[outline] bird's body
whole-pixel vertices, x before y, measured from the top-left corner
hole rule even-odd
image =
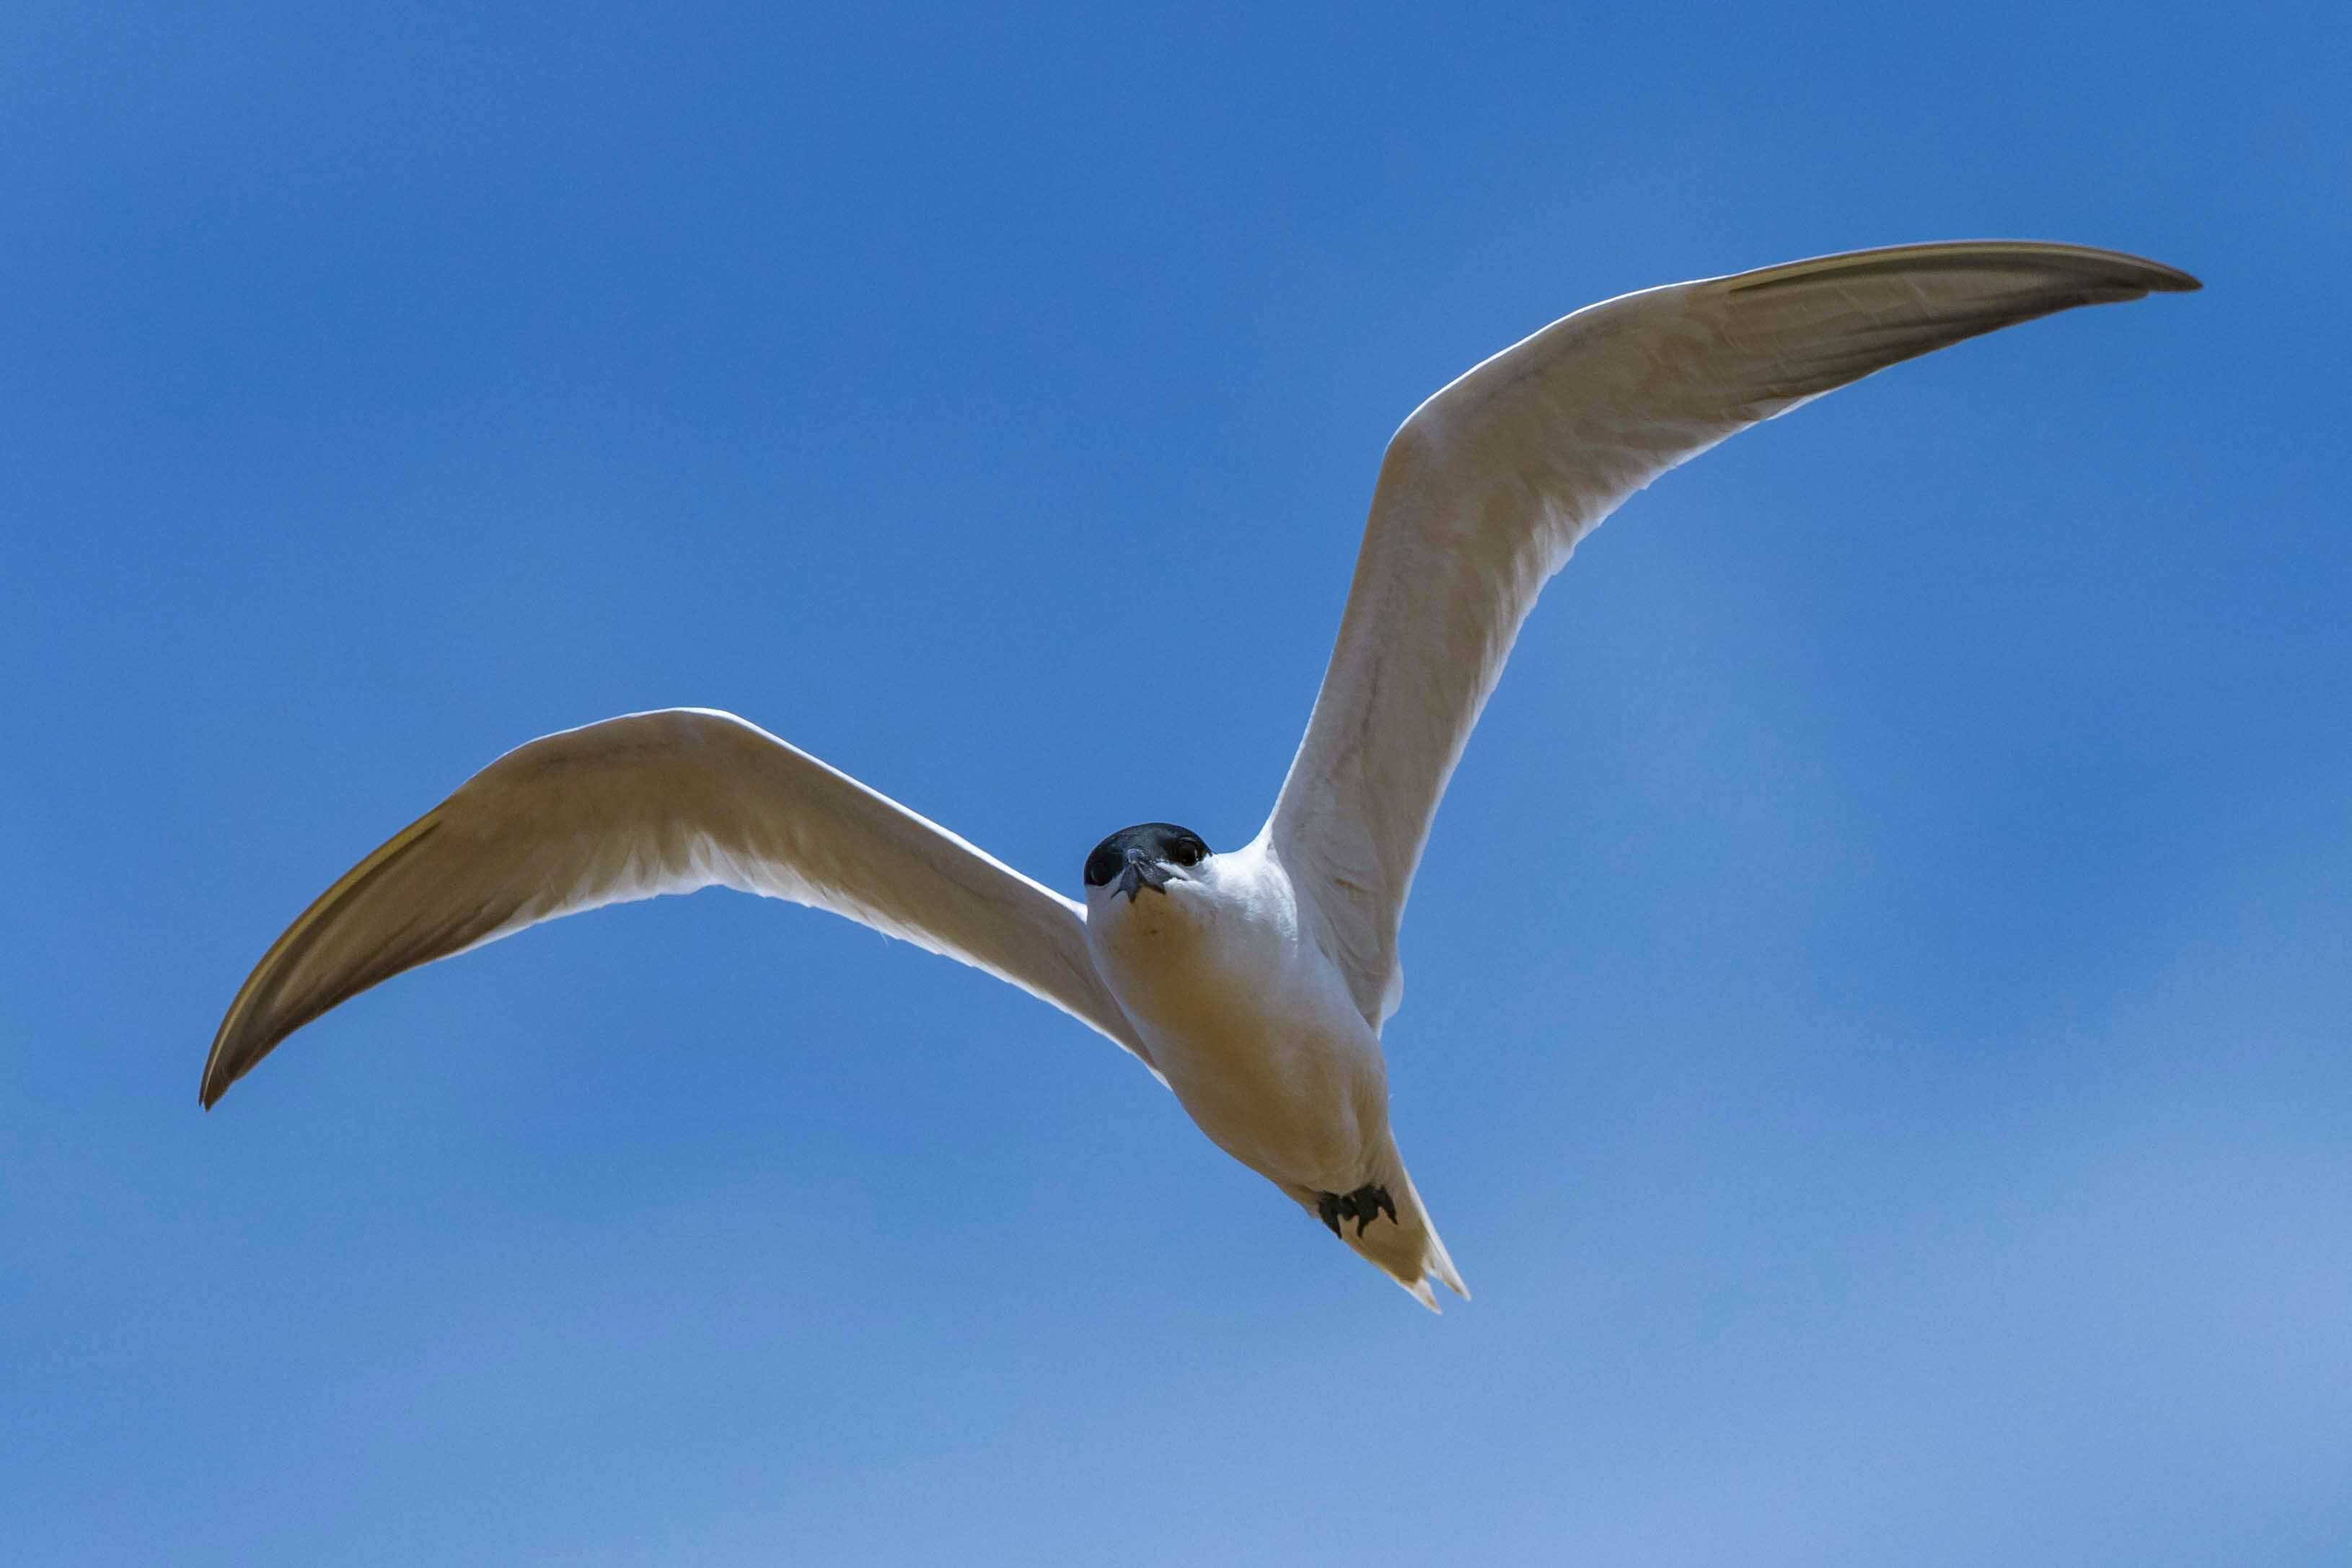
[[[1160,896],[1090,888],[1087,934],[1096,963],[1171,1089],[1200,1129],[1220,1148],[1314,1212],[1325,1199],[1370,1190],[1388,1192],[1397,1215],[1391,1223],[1336,1226],[1344,1239],[1426,1301],[1431,1276],[1466,1294],[1404,1173],[1390,1125],[1386,1068],[1378,1034],[1360,1013],[1282,866],[1264,838],[1171,874]]]
[[[1732,434],[1899,361],[2053,311],[2198,287],[2175,269],[2109,251],[2026,242],[1968,242],[1853,253],[1629,294],[1572,313],[1474,368],[1423,403],[1390,442],[1335,647],[1299,750],[1266,823],[1252,842],[1223,854],[1172,824],[1142,824],[1104,838],[1084,863],[1085,904],[1047,889],[885,796],[733,715],[688,709],[635,714],[543,737],[501,757],[331,885],[271,946],[229,1006],[206,1062],[200,1097],[207,1107],[297,1027],[383,979],[552,918],[613,902],[720,884],[828,910],[993,973],[1087,1023],[1154,1070],[1213,1142],[1268,1180],[1433,1310],[1433,1279],[1465,1294],[1401,1160],[1391,1130],[1382,1034],[1403,993],[1396,939],[1438,800],[1538,592],[1587,532],[1636,489]]]

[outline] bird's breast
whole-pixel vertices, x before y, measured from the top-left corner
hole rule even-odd
[[[1132,901],[1117,897],[1089,914],[1089,940],[1105,979],[1151,1050],[1153,1060],[1195,1121],[1227,1152],[1279,1182],[1330,1189],[1331,1181],[1349,1180],[1367,1148],[1385,1140],[1385,1077],[1376,1037],[1349,1001],[1343,982],[1317,948],[1301,942],[1294,908],[1276,889],[1229,872],[1219,883],[1173,882],[1165,896],[1147,889]]]

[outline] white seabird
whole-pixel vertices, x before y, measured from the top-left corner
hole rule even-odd
[[[237,993],[213,1040],[199,1094],[207,1108],[292,1031],[380,981],[546,921],[603,905],[720,885],[830,910],[994,974],[1088,1024],[1153,1069],[1211,1141],[1269,1180],[1433,1310],[1433,1278],[1467,1297],[1391,1135],[1381,1031],[1402,998],[1398,926],[1437,803],[1528,612],[1580,540],[1635,489],[1739,430],[1897,362],[2046,313],[2200,286],[2179,270],[2112,251],[2032,242],[1959,242],[1850,253],[1626,295],[1570,314],[1475,367],[1423,403],[1389,442],[1338,639],[1301,745],[1266,824],[1249,844],[1221,853],[1174,825],[1145,824],[1106,837],[1085,862],[1083,905],[1038,883],[887,797],[733,715],[691,708],[635,714],[543,737],[503,755],[336,881],[272,945]]]

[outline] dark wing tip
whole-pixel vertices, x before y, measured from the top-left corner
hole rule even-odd
[[[311,1009],[258,1037],[237,1026],[246,1022],[247,996],[270,963],[267,957],[231,1006],[208,1053],[199,1087],[199,1105],[208,1112],[232,1086],[298,1027],[324,1008]]]
[[[216,1104],[228,1089],[269,1047],[256,1051],[241,1047],[232,1054],[225,1049],[226,1039],[216,1037],[206,1062],[200,1084],[199,1103],[202,1110],[208,1111]]]
[[[290,998],[278,994],[282,978],[326,931],[333,917],[426,840],[441,826],[438,807],[383,845],[321,894],[277,940],[248,975],[228,1008],[212,1043],[200,1082],[199,1106],[208,1111],[234,1083],[298,1028],[338,1004],[421,959],[362,966],[318,994]]]
[[[1718,281],[1735,291],[1769,290],[1832,275],[1849,277],[1912,270],[1923,263],[1947,268],[2012,268],[2021,261],[2041,263],[2105,290],[2125,290],[2136,296],[2152,292],[2191,292],[2203,288],[2200,279],[2181,269],[2131,253],[2063,243],[2029,240],[1962,240],[1886,247],[1821,257],[1733,275]]]
[[[278,951],[274,948],[248,978],[223,1020],[207,1054],[199,1087],[199,1105],[208,1112],[234,1084],[278,1042],[273,1039],[261,1043],[257,1050],[250,1038],[238,1038],[238,1026],[248,1014],[248,1001]]]
[[[2126,257],[2139,269],[2138,278],[2151,292],[2199,292],[2204,286],[2200,279],[2181,269],[2144,258]]]

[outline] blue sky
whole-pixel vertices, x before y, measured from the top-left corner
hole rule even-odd
[[[0,1516],[26,1563],[1363,1562],[2335,1563],[2352,1531],[2352,832],[2345,410],[2348,28],[2336,6],[1502,11],[1201,9],[1112,23],[1089,8],[544,8],[30,4],[0,16],[0,627],[11,883],[0,983]],[[1328,651],[1381,442],[1423,395],[1565,310],[1625,289],[1862,245],[1983,235],[2058,237],[2143,252],[2201,275],[2205,293],[2061,317],[1903,367],[1734,442],[1635,499],[1547,594],[1444,805],[1404,930],[1408,1002],[1387,1034],[1400,1138],[1476,1301],[1433,1320],[1196,1133],[1161,1089],[1084,1028],[985,978],[821,916],[720,893],[599,912],[387,984],[302,1033],[206,1117],[194,1094],[209,1033],[250,963],[329,879],[502,749],[549,730],[667,703],[733,708],[1065,889],[1103,832],[1161,817],[1239,843],[1269,805]],[[1148,616],[1106,590],[1142,571],[1169,586]]]

